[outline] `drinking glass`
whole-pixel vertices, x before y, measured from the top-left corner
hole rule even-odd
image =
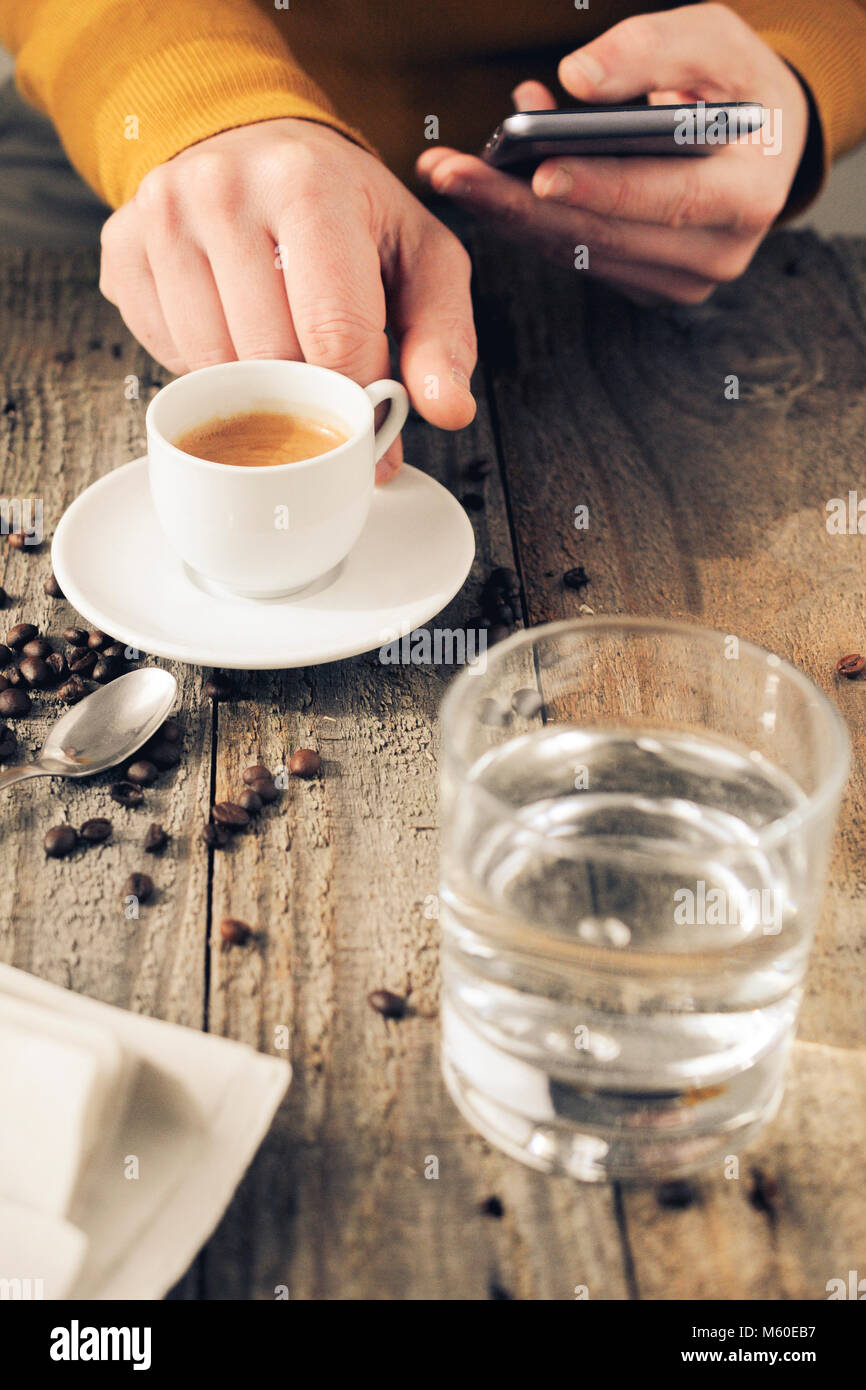
[[[485,669],[469,668],[449,688],[442,709],[442,788],[443,1070],[457,1107],[490,1141],[530,1166],[587,1180],[646,1179],[680,1175],[719,1161],[748,1142],[778,1107],[823,888],[834,822],[849,767],[848,732],[835,706],[802,674],[778,657],[734,636],[654,619],[598,618],[555,623],[517,634],[488,652]]]

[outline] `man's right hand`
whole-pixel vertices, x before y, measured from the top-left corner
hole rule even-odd
[[[476,411],[468,383],[477,357],[469,287],[470,261],[462,245],[378,160],[330,128],[295,118],[274,119],[224,132],[193,146],[146,175],[133,198],[110,217],[103,228],[100,288],[148,352],[174,374],[233,359],[273,358],[303,360],[339,371],[363,385],[390,374],[385,318],[399,341],[402,376],[416,410],[430,422],[447,430],[467,426]],[[402,458],[398,440],[377,467],[378,482],[394,475]]]

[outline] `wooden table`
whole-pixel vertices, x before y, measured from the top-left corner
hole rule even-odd
[[[114,1004],[274,1049],[279,1028],[289,1027],[295,1076],[287,1101],[224,1220],[176,1292],[177,1297],[270,1299],[281,1284],[297,1299],[569,1299],[584,1285],[590,1298],[826,1298],[826,1281],[865,1267],[866,903],[863,681],[839,682],[833,670],[840,653],[866,648],[866,537],[827,534],[825,502],[862,487],[866,430],[866,245],[783,233],[769,242],[748,275],[698,311],[637,310],[587,280],[485,239],[474,245],[481,353],[476,424],[453,437],[413,420],[406,433],[406,455],[459,493],[483,491],[484,509],[472,511],[479,551],[470,581],[441,620],[454,627],[477,613],[479,584],[495,563],[519,570],[529,625],[591,609],[691,619],[765,644],[807,672],[837,700],[853,731],[857,760],[845,806],[784,1111],[731,1181],[715,1175],[695,1182],[690,1203],[674,1211],[652,1190],[584,1187],[538,1175],[503,1157],[470,1132],[445,1094],[438,1067],[437,926],[430,914],[437,886],[437,712],[449,671],[380,665],[375,654],[313,669],[235,676],[235,699],[213,708],[201,693],[208,672],[178,666],[185,758],[130,812],[109,800],[110,776],[76,786],[45,780],[16,787],[0,801],[0,958],[38,975]],[[144,450],[144,407],[164,378],[97,293],[95,259],[87,253],[11,253],[0,260],[0,496],[44,498],[47,533],[86,484]],[[198,833],[211,800],[226,798],[249,762],[284,765],[294,746],[318,746],[325,760],[321,780],[292,782],[279,804],[230,853],[208,852]],[[76,618],[69,605],[43,596],[49,554],[19,554],[2,546],[0,581],[13,597],[3,627],[25,617],[55,635]],[[110,815],[114,840],[62,863],[44,859],[41,837],[51,824]],[[151,869],[159,894],[134,923],[123,915],[122,886],[132,869]],[[231,913],[260,930],[254,948],[223,950],[214,925]],[[408,995],[412,1016],[386,1022],[366,1001],[378,986]],[[149,821],[161,820],[174,836],[167,855],[151,864],[140,848]],[[23,746],[37,747],[57,702],[46,696],[20,728]],[[592,582],[581,596],[563,587],[562,572],[582,562]],[[482,455],[494,465],[483,485],[465,481],[464,465]],[[589,531],[574,530],[574,506],[589,505]],[[481,1211],[490,1196],[501,1199],[501,1217]],[[739,399],[725,398],[729,375],[739,377]],[[141,384],[137,400],[125,396],[130,376]],[[424,1177],[435,1154],[439,1179]]]

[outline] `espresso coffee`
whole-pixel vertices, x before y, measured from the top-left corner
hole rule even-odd
[[[319,420],[274,410],[255,410],[224,417],[218,417],[186,431],[173,441],[175,447],[190,455],[216,463],[238,467],[278,466],[307,460],[334,450],[350,438],[350,432]]]

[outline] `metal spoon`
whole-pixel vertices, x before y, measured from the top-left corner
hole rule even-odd
[[[151,737],[167,717],[177,695],[176,677],[161,668],[151,667],[136,670],[115,680],[83,699],[54,724],[38,759],[34,762],[0,771],[0,789],[29,778],[41,776],[85,777],[104,771],[127,758]]]

